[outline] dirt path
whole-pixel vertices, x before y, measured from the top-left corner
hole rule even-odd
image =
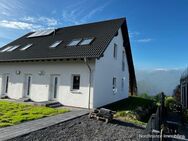
[[[114,121],[111,123],[107,124],[101,121],[98,121],[90,119],[86,116],[82,116],[82,117],[52,126],[42,130],[36,131],[21,137],[18,137],[14,139],[10,140],[11,141],[26,141],[24,140],[31,141],[61,141],[59,140],[66,141],[94,141],[98,140],[102,141],[106,140],[111,141],[115,140],[122,141],[130,141],[134,140],[135,141],[139,140],[138,136],[144,129],[144,128],[128,123],[118,121]]]

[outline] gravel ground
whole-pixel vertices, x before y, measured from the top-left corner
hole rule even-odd
[[[114,140],[119,141],[135,141],[139,140],[138,135],[141,134],[144,129],[143,127],[136,126],[136,125],[119,121],[115,120],[113,122],[106,124],[106,123],[102,121],[98,121],[93,119],[89,119],[88,116],[83,116],[66,122],[55,125],[52,126],[42,130],[36,131],[26,135],[9,140],[10,141],[110,141]]]

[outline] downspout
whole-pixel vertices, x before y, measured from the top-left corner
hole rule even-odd
[[[84,61],[88,68],[89,72],[89,91],[88,104],[88,108],[90,111],[90,102],[91,88],[91,71],[92,71],[90,66],[88,62],[86,57],[85,56]]]

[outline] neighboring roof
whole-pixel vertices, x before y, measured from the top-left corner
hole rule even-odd
[[[55,32],[47,36],[26,38],[34,32],[29,33],[18,39],[8,44],[1,48],[1,50],[9,46],[16,45],[21,45],[14,50],[10,52],[0,52],[0,62],[21,61],[46,60],[55,59],[68,59],[85,58],[83,57],[92,58],[99,58],[101,57],[111,41],[121,27],[121,29],[123,34],[124,44],[125,49],[129,68],[128,66],[130,77],[130,91],[132,95],[135,92],[137,87],[135,74],[130,44],[129,40],[128,31],[125,18],[115,19],[111,20],[92,23],[61,28],[55,30]],[[72,40],[82,38],[88,38],[93,37],[94,41],[89,45],[82,45],[74,47],[67,46]],[[52,44],[57,41],[61,41],[62,39],[62,43],[58,47],[54,48],[48,47]],[[33,44],[32,46],[23,51],[19,49],[29,44]]]
[[[53,33],[47,36],[37,37],[27,38],[28,36],[32,34],[33,33],[29,33],[18,39],[8,44],[1,49],[1,50],[5,47],[5,48],[12,45],[20,45],[20,47],[11,52],[0,52],[0,61],[6,61],[27,60],[50,59],[54,59],[56,58],[61,59],[68,58],[72,59],[73,58],[82,58],[86,57],[91,58],[99,58],[102,54],[116,33],[121,26],[125,21],[124,17],[119,19],[116,19],[112,20],[93,23],[86,24],[67,27],[56,29],[55,34]],[[84,45],[73,47],[69,47],[66,45],[74,39],[84,38],[88,38],[89,37],[94,37],[94,40],[91,45]],[[49,46],[58,40],[63,40],[63,42],[56,48],[55,49],[49,48]],[[24,51],[20,51],[20,48],[30,43],[34,44],[33,45],[33,46]]]

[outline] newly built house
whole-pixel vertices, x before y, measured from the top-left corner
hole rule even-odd
[[[127,26],[125,18],[122,18],[105,21],[60,28],[53,30],[47,30],[32,32],[25,35],[4,46],[0,50],[0,88],[1,96],[8,96],[8,98],[15,99],[29,98],[33,101],[37,102],[50,101],[57,101],[64,105],[87,108],[95,108],[115,102],[128,97],[129,94],[134,95],[137,91],[135,74],[128,33]]]

